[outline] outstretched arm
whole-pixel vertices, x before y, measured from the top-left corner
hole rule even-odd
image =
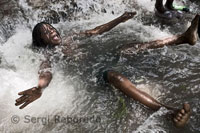
[[[42,89],[47,87],[51,81],[52,77],[52,74],[50,68],[51,70],[51,65],[50,61],[46,60],[48,61],[43,61],[41,65],[40,66],[39,77],[38,88]]]
[[[81,35],[91,36],[94,35],[101,34],[110,30],[119,24],[123,22],[125,22],[130,19],[134,17],[136,14],[136,12],[125,12],[124,14],[117,18],[105,24],[98,26],[96,28],[89,30],[84,31],[86,32],[80,32]]]
[[[18,95],[21,95],[21,97],[17,99],[16,98],[16,102],[15,105],[17,106],[21,105],[20,108],[21,109],[22,109],[28,105],[29,104],[41,97],[42,93],[42,89],[46,88],[49,84],[50,83],[52,78],[52,73],[48,70],[52,67],[51,66],[49,61],[43,61],[41,65],[40,64],[39,79],[38,86],[32,88],[18,93]]]

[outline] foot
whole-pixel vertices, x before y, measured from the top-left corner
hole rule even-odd
[[[156,2],[155,7],[155,15],[161,18],[170,19],[171,19],[175,16],[176,17],[173,13],[172,10],[170,10],[164,6],[163,6],[162,2],[160,3],[161,2]],[[172,8],[170,7],[169,7],[170,9]]]
[[[161,18],[168,19],[172,19],[173,17],[172,12],[166,10],[162,11],[161,11],[156,8],[155,9],[155,15]]]
[[[183,127],[188,121],[190,117],[190,105],[186,103],[184,103],[183,106],[184,107],[180,110],[178,112],[173,119],[174,123],[176,127]]]
[[[191,25],[183,35],[183,36],[186,40],[186,43],[189,43],[191,45],[195,45],[197,41],[198,36],[197,33],[198,28],[200,28],[199,25],[199,23],[200,15],[196,15],[194,19],[192,20]]]
[[[167,5],[166,3],[165,8],[166,10],[171,12],[173,16],[174,17],[179,19],[183,17],[183,16],[182,12],[176,9],[171,5]]]

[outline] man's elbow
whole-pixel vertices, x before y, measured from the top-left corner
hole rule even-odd
[[[47,71],[48,72],[44,72],[40,74],[39,78],[41,79],[45,79],[49,81],[51,81],[52,77],[53,77],[51,72]]]

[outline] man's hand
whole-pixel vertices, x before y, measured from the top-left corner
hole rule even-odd
[[[125,22],[130,19],[134,17],[137,13],[135,12],[126,12],[120,17],[124,20],[122,21]]]
[[[22,109],[28,105],[29,104],[41,97],[42,94],[41,89],[37,88],[38,87],[34,87],[32,88],[18,93],[18,95],[22,95],[20,98],[16,99],[16,103],[15,104],[16,106],[23,105],[19,107],[21,108],[19,109]]]

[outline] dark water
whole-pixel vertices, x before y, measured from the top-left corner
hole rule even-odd
[[[0,14],[1,21],[0,28],[0,66],[1,96],[0,108],[1,115],[0,128],[0,132],[109,132],[140,132],[144,133],[165,132],[171,132],[175,133],[180,132],[186,133],[195,132],[200,132],[200,104],[199,100],[200,92],[199,88],[200,78],[200,60],[199,55],[200,51],[199,40],[195,46],[190,46],[186,44],[177,46],[145,51],[131,56],[120,56],[117,49],[124,44],[132,42],[139,42],[168,37],[173,34],[183,32],[186,28],[193,16],[186,14],[183,20],[164,21],[157,18],[153,15],[154,1],[146,1],[140,0],[128,1],[116,0],[107,1],[83,0],[72,2],[73,1],[54,0],[33,4],[31,0],[5,1],[0,2],[1,7]],[[134,19],[118,26],[109,32],[98,36],[80,40],[76,40],[81,47],[80,52],[75,56],[73,61],[65,61],[55,64],[54,71],[54,78],[49,86],[44,92],[42,98],[23,110],[19,110],[14,104],[18,92],[36,85],[38,76],[37,73],[42,55],[33,52],[29,47],[31,44],[31,30],[36,23],[45,20],[55,25],[64,36],[73,31],[78,31],[92,28],[96,26],[107,22],[115,18],[120,15],[125,11],[131,11],[135,10],[139,13]],[[163,108],[155,112],[126,96],[118,90],[110,86],[106,85],[99,80],[100,73],[106,69],[112,69],[121,73],[130,79],[137,87],[153,96],[161,102],[177,107],[181,107],[183,102],[188,102],[192,107],[192,113],[190,121],[184,128],[180,129],[175,128],[171,120],[166,118],[167,110]],[[40,119],[34,123],[27,123],[23,121],[26,115],[38,118],[49,116],[50,122],[46,123]],[[187,1],[186,5],[190,7],[194,12],[199,12],[198,7],[200,5],[198,1]],[[62,122],[56,123],[53,118],[57,115],[63,117],[68,117],[68,120],[74,120],[74,121]],[[20,122],[16,124],[11,121],[14,115],[19,116]],[[82,121],[75,121],[81,118],[88,118],[90,122]],[[79,55],[83,54],[82,59]]]

